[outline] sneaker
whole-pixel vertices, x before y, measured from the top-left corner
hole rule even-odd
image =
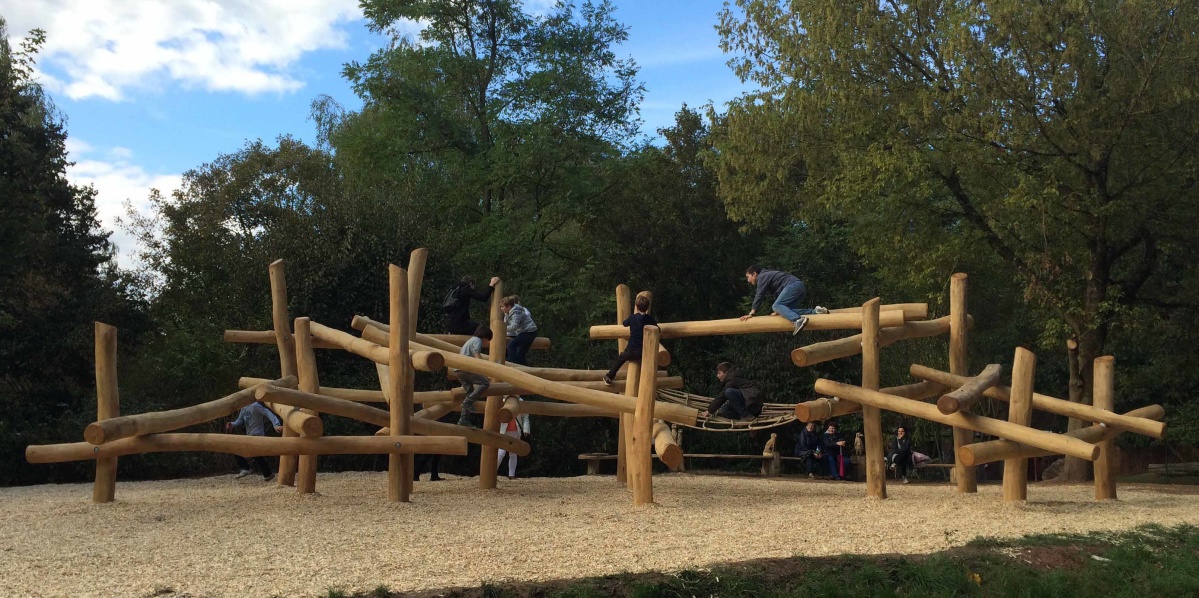
[[[461,418],[457,423],[457,425],[469,428],[474,428],[476,427],[472,422],[465,418]]]
[[[603,378],[603,382],[607,385],[611,385],[613,384],[613,380],[611,376],[606,374],[605,374]]]
[[[239,473],[235,475],[235,479],[238,479],[243,478],[247,476],[251,473],[251,471],[246,469],[241,469]]]
[[[511,480],[515,480],[516,478],[516,476],[508,476],[508,479]]]
[[[429,481],[434,482],[443,480],[444,479],[438,476],[431,476],[429,480]]]
[[[902,481],[903,484],[907,484],[910,483],[908,478],[904,477]]]
[[[808,476],[809,479],[815,479],[815,477],[813,473],[809,473]]]
[[[814,313],[822,315],[828,314],[831,312],[828,308],[821,306],[816,306],[814,309]]]
[[[276,474],[272,473],[270,474],[264,478],[264,482],[269,482],[275,479],[276,478]]]
[[[794,324],[793,336],[796,335],[803,329],[807,322],[807,317],[800,317]]]

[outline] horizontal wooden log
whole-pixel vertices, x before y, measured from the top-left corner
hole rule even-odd
[[[223,336],[224,342],[248,344],[267,344],[276,345],[275,331],[271,330],[253,331],[238,330],[225,330]],[[314,339],[313,344],[313,348],[324,349],[340,349],[336,345],[325,341]]]
[[[938,399],[937,404],[939,410],[946,415],[966,410],[981,398],[985,390],[999,384],[1002,373],[1002,366],[998,364],[989,364],[979,375],[971,378],[963,385],[957,389],[945,394]]]
[[[964,445],[957,450],[957,457],[965,466],[974,466],[1009,459],[1020,459],[1040,457],[1056,454],[1036,447],[1008,440],[995,440],[984,442]],[[1124,431],[1102,424],[1098,424],[1066,433],[1065,435],[1090,443],[1095,444],[1111,439]],[[1160,420],[1164,418],[1166,412],[1160,405],[1154,405],[1127,412],[1124,416]]]
[[[424,336],[435,338],[452,344],[460,348],[472,336],[468,335],[440,334],[428,334]],[[531,350],[547,350],[551,349],[551,340],[547,337],[536,337],[530,347]]]
[[[520,402],[520,412],[525,414],[552,417],[605,417],[614,418],[618,416],[617,412],[587,405],[543,401],[525,400]],[[510,412],[505,408],[501,413],[501,422],[510,421]]]
[[[910,321],[915,320],[925,320],[928,316],[928,303],[903,303],[899,304],[884,304],[880,306],[880,312],[895,311],[902,311],[906,320]],[[840,308],[830,310],[830,313],[861,313],[862,307],[856,307]]]
[[[1031,445],[1057,453],[1094,461],[1100,452],[1098,446],[1070,437],[1043,431],[1001,420],[961,412],[949,415],[942,414],[934,405],[819,378],[815,384],[816,392],[836,396],[842,399],[874,406],[883,409],[959,428],[963,428]]]
[[[791,354],[792,361],[796,366],[804,367],[861,354],[862,335],[858,334],[839,339],[817,343],[794,349]],[[949,315],[930,321],[906,322],[900,326],[879,329],[878,343],[881,348],[903,340],[931,337],[948,334],[950,327]],[[973,326],[973,317],[967,316],[967,327]]]
[[[1032,402],[1035,409],[1096,423],[1103,423],[1118,429],[1159,439],[1164,437],[1167,424],[1143,418],[1130,417],[1087,405],[1073,402],[1034,392]],[[910,373],[915,377],[936,382],[952,388],[958,388],[969,379],[917,364],[910,366]],[[984,396],[1007,402],[1010,398],[1010,386],[995,386],[984,391]]]
[[[168,433],[127,438],[96,446],[86,442],[27,446],[26,458],[29,463],[52,463],[95,459],[156,452],[218,452],[236,454],[245,457],[292,455],[419,453],[466,455],[466,440],[461,438],[404,436],[361,437],[286,438],[224,434],[185,433]]]
[[[216,400],[178,409],[117,417],[91,423],[84,429],[84,438],[89,444],[98,445],[128,437],[166,432],[211,421],[235,412],[255,401],[253,388],[236,392]],[[295,388],[297,381],[294,375],[269,382],[278,386]]]
[[[862,411],[860,404],[835,398],[822,398],[799,403],[795,407],[796,418],[803,422],[821,421]],[[923,381],[917,383],[900,386],[883,388],[878,392],[915,400],[923,400],[941,395],[947,388],[934,382]]]
[[[759,316],[743,321],[737,318],[705,321],[659,323],[661,338],[669,338],[782,332],[791,333],[795,326],[785,318],[778,316]],[[862,317],[860,313],[839,313],[837,314],[816,314],[805,316],[809,319],[804,330],[828,330],[861,329]],[[597,325],[590,328],[590,340],[600,340],[629,339],[629,328],[621,325]],[[888,327],[903,326],[905,314],[901,311],[889,311],[880,314],[880,325]]]
[[[382,390],[352,389],[321,386],[320,394],[351,401],[362,402],[373,402],[386,403],[387,401]],[[239,388],[246,389],[262,384],[272,383],[269,379],[250,377],[240,377],[238,383]]]

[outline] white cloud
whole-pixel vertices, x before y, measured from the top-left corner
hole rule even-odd
[[[181,185],[181,174],[151,174],[132,162],[133,152],[125,148],[116,147],[99,150],[78,139],[67,138],[69,159],[76,163],[67,170],[68,180],[80,186],[93,185],[97,192],[95,201],[99,219],[103,228],[114,233],[109,239],[116,245],[118,264],[127,268],[135,265],[136,240],[116,225],[116,219],[125,216],[124,204],[128,202],[136,210],[143,213],[148,211],[150,190],[155,188],[167,196]],[[98,152],[104,159],[90,157]]]
[[[48,38],[39,58],[40,79],[48,88],[74,99],[98,97],[116,101],[126,98],[129,90],[161,85],[164,80],[212,91],[227,91],[251,94],[294,91],[304,84],[289,71],[306,52],[346,47],[349,36],[343,24],[363,18],[356,0],[0,0],[0,13],[7,19],[10,33],[15,41],[35,27],[45,29]]]

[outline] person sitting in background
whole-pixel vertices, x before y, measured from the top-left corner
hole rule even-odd
[[[519,298],[516,294],[502,298],[500,302],[500,308],[504,315],[508,341],[506,352],[506,360],[511,363],[527,365],[527,354],[537,335],[538,329],[529,312],[525,307],[519,304]]]
[[[896,435],[895,439],[892,443],[888,459],[891,468],[897,471],[897,473],[902,479],[902,483],[909,483],[908,474],[909,470],[913,465],[913,455],[911,439],[908,435],[904,426],[899,426],[896,430]]]
[[[795,456],[800,459],[805,472],[809,478],[815,478],[815,470],[819,462],[823,458],[822,443],[817,423],[813,421],[807,423],[804,429],[799,432],[795,452]]]
[[[456,374],[466,394],[461,407],[461,414],[457,424],[468,427],[475,427],[471,422],[471,415],[473,411],[474,402],[486,392],[490,385],[490,381],[487,376],[459,369],[454,369]],[[480,358],[481,351],[488,346],[493,335],[489,327],[481,325],[476,328],[473,336],[464,344],[460,351],[461,355],[473,358]]]
[[[717,367],[717,379],[723,383],[722,391],[713,399],[706,411],[701,414],[706,417],[712,414],[729,419],[738,420],[752,420],[759,416],[763,407],[763,401],[760,389],[752,382],[736,376],[733,365],[729,362],[722,362]]]
[[[470,318],[470,305],[472,299],[483,302],[490,300],[495,287],[499,282],[499,277],[492,277],[488,288],[484,291],[475,291],[475,278],[468,276],[464,276],[457,285],[450,290],[443,302],[442,310],[445,315],[445,325],[448,333],[452,334],[471,335],[478,328],[479,324]]]
[[[244,426],[248,436],[265,436],[265,420],[270,420],[276,432],[282,432],[282,422],[273,412],[260,402],[256,401],[244,407],[240,410],[237,418],[233,421],[225,424],[226,431],[230,431],[234,428]],[[275,475],[271,470],[269,463],[263,456],[255,456],[254,461],[266,482],[274,479]],[[235,477],[241,478],[251,474],[250,463],[242,455],[233,454],[240,471]]]
[[[839,426],[833,421],[829,421],[826,429],[821,438],[830,478],[834,480],[843,480],[845,476],[845,453],[846,442],[837,431]]]

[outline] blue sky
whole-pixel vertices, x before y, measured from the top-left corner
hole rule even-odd
[[[272,140],[287,133],[311,142],[315,131],[308,118],[312,99],[325,93],[350,109],[360,104],[340,74],[343,63],[365,59],[387,41],[369,32],[354,0],[0,0],[0,10],[14,42],[35,26],[47,31],[48,41],[39,59],[39,77],[68,121],[73,181],[96,185],[102,223],[114,233],[123,263],[130,264],[131,240],[113,224],[126,201],[141,209],[151,186],[167,193],[177,186],[181,173],[241,148],[249,139]],[[710,101],[720,105],[747,90],[726,65],[714,28],[723,0],[617,0],[616,18],[629,27],[629,40],[616,51],[637,61],[647,91],[641,109],[644,133],[652,137],[658,127],[668,126],[682,103],[695,107]],[[544,10],[549,0],[525,0],[531,11]]]

